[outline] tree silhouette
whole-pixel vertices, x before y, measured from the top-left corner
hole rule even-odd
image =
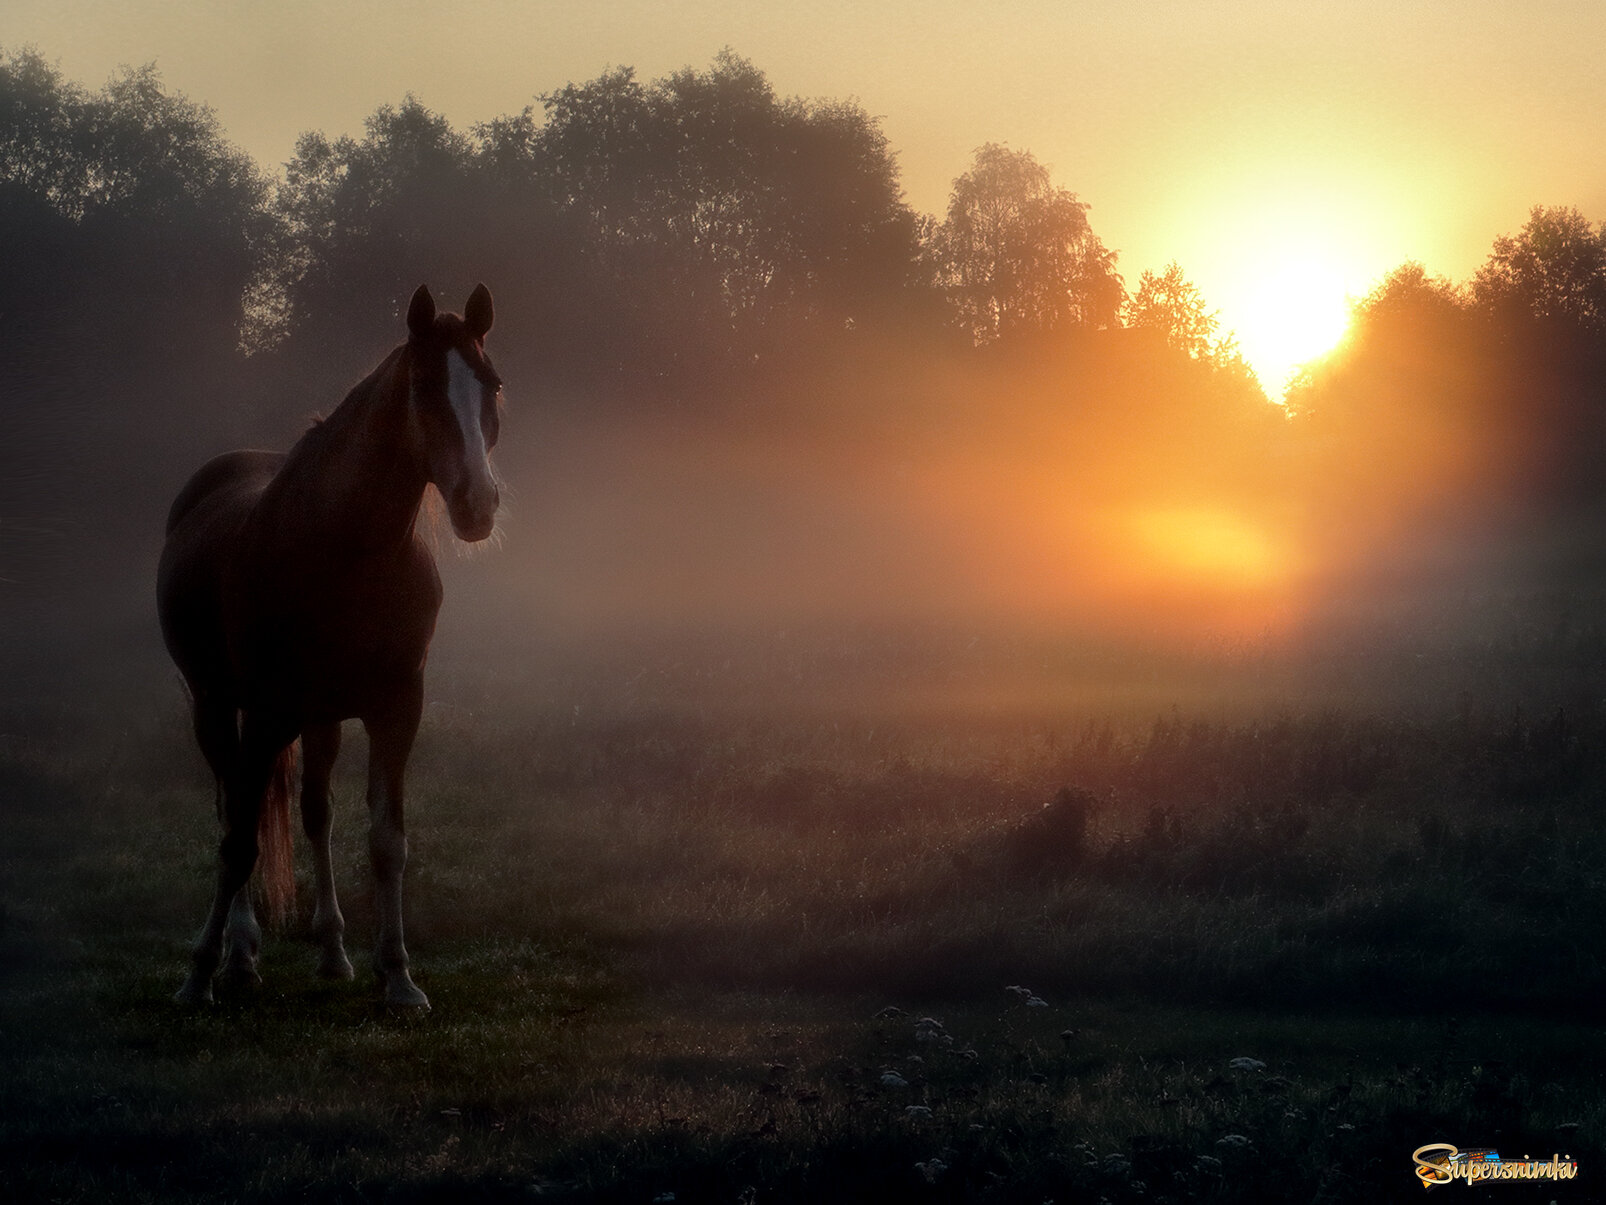
[[[362,310],[385,319],[419,278],[450,279],[476,262],[510,284],[498,292],[499,303],[563,333],[558,367],[595,372],[704,373],[713,365],[751,363],[807,331],[841,332],[895,311],[919,281],[918,223],[902,200],[894,158],[876,121],[855,103],[782,100],[753,65],[726,51],[705,71],[687,69],[646,85],[625,68],[545,94],[537,107],[483,124],[466,137],[414,99],[376,112],[361,139],[305,135],[289,168],[279,203],[294,243],[282,262],[287,314],[303,329],[340,330],[341,313]]]
[[[165,90],[153,66],[123,71],[96,94],[69,83],[35,51],[23,51],[0,59],[0,188],[5,190],[7,221],[32,227],[9,230],[7,270],[0,282],[0,309],[12,316],[38,311],[40,299],[54,297],[80,311],[80,335],[150,330],[182,308],[193,336],[203,330],[232,344],[238,335],[241,299],[273,235],[273,222],[264,209],[269,183],[248,156],[226,142],[211,110]],[[131,338],[123,351],[139,350]]]
[[[288,247],[278,266],[286,319],[316,342],[359,338],[377,343],[389,339],[408,296],[421,280],[441,281],[444,288],[472,266],[461,265],[463,232],[474,230],[482,208],[473,179],[473,147],[468,139],[410,95],[398,106],[384,105],[366,120],[364,137],[330,139],[318,132],[302,134],[278,194],[277,207],[287,227]]]
[[[1534,207],[1526,224],[1517,235],[1497,237],[1489,259],[1473,280],[1472,293],[1477,303],[1495,317],[1506,321],[1523,316],[1558,332],[1567,327],[1592,340],[1606,336],[1606,226],[1597,232],[1577,209]]]
[[[243,302],[274,240],[274,222],[265,204],[270,184],[249,158],[226,141],[211,111],[164,87],[152,67],[123,71],[96,92],[71,84],[35,51],[0,54],[0,326],[0,517],[7,521],[4,578],[51,614],[51,591],[80,577],[115,593],[120,571],[144,590],[145,555],[160,533],[159,514],[180,475],[219,443],[219,431],[239,428],[252,395],[238,375]],[[19,517],[38,533],[73,533],[73,537],[42,535],[20,571],[12,538]]]
[[[1087,206],[1069,191],[1053,186],[1049,173],[1030,153],[991,143],[977,149],[971,169],[955,180],[946,219],[936,233],[942,282],[959,326],[979,345],[1021,332],[1046,331],[1067,326],[1099,328],[1115,325],[1124,297],[1123,283],[1115,270],[1115,255],[1102,245],[1086,219]]]
[[[1125,314],[1128,327],[1158,331],[1169,345],[1194,359],[1207,359],[1215,345],[1214,339],[1219,323],[1216,313],[1210,310],[1196,286],[1187,280],[1179,265],[1173,260],[1159,276],[1147,269],[1142,273],[1136,293],[1128,300]]]
[[[686,69],[646,86],[622,69],[544,96],[545,125],[524,124],[535,174],[549,173],[554,199],[584,230],[618,294],[635,302],[634,323],[672,362],[700,344],[717,356],[742,360],[797,332],[799,324],[857,325],[896,308],[904,292],[919,280],[920,249],[916,219],[902,199],[895,160],[876,120],[854,102],[811,102],[777,97],[762,71],[727,50],[705,71]],[[497,153],[505,155],[511,126],[501,128]]]

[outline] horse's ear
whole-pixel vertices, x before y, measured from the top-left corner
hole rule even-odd
[[[432,329],[436,313],[436,307],[426,285],[421,284],[413,295],[409,307],[407,318],[408,329],[413,338],[421,339]]]
[[[472,292],[465,306],[464,314],[465,324],[472,335],[478,340],[483,339],[493,325],[493,306],[491,294],[483,283],[479,283]]]

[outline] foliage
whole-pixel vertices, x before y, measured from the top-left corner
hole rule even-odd
[[[971,169],[955,180],[945,222],[936,231],[942,284],[961,328],[977,344],[990,343],[1015,334],[1076,326],[1097,329],[1115,325],[1124,297],[1122,281],[1115,269],[1115,254],[1104,248],[1085,217],[1088,206],[1069,191],[1053,185],[1050,174],[1030,153],[991,143],[977,149]]]
[[[1535,207],[1518,235],[1498,237],[1488,260],[1471,284],[1475,302],[1493,316],[1507,320],[1523,318],[1554,327],[1570,327],[1591,340],[1606,338],[1606,227],[1596,231],[1578,210],[1571,208]]]
[[[1135,329],[1154,330],[1162,334],[1169,345],[1198,360],[1210,356],[1219,324],[1218,314],[1210,310],[1196,286],[1186,279],[1179,265],[1172,261],[1160,276],[1146,269],[1142,274],[1137,291],[1126,301],[1125,324]]]
[[[1397,268],[1356,304],[1349,337],[1327,360],[1309,366],[1287,395],[1312,462],[1311,478],[1332,490],[1315,504],[1333,525],[1372,532],[1362,543],[1396,545],[1402,553],[1385,571],[1416,579],[1412,589],[1493,581],[1522,588],[1573,588],[1600,576],[1603,503],[1591,450],[1606,433],[1601,367],[1606,364],[1606,327],[1599,321],[1606,292],[1606,254],[1600,236],[1576,210],[1535,209],[1521,233],[1497,239],[1485,266],[1467,286],[1432,276],[1414,262]],[[1434,558],[1431,576],[1405,566]],[[1358,498],[1375,500],[1376,510],[1354,506]]]
[[[322,338],[351,338],[353,323],[368,326],[366,342],[390,338],[418,279],[453,280],[464,271],[452,261],[463,256],[462,231],[474,231],[484,214],[471,185],[472,157],[470,142],[410,95],[400,106],[383,106],[365,121],[365,137],[330,139],[318,132],[301,135],[275,204],[287,227],[287,253],[278,266],[284,314],[303,330],[320,332]]]
[[[70,83],[34,50],[0,53],[0,318],[5,326],[0,359],[0,512],[10,531],[32,532],[25,549],[11,539],[0,553],[11,602],[42,606],[45,589],[67,584],[85,595],[86,566],[113,572],[146,567],[147,536],[180,474],[215,448],[222,431],[241,427],[252,396],[235,375],[247,300],[279,245],[277,224],[267,208],[270,184],[249,157],[228,143],[210,110],[164,88],[153,67],[124,70],[95,92]]]
[[[685,69],[643,88],[625,71],[546,96],[547,122],[540,136],[562,203],[581,212],[603,255],[619,265],[626,255],[644,252],[668,274],[651,293],[657,298],[671,292],[715,323],[761,328],[787,314],[795,318],[829,315],[837,321],[867,317],[855,308],[874,301],[876,291],[906,284],[915,256],[913,217],[902,202],[894,159],[878,124],[855,103],[781,100],[754,65],[726,51],[704,72]]]
[[[0,311],[26,315],[42,298],[102,303],[90,311],[95,318],[148,329],[183,312],[191,328],[237,338],[241,297],[273,241],[273,224],[265,210],[269,182],[247,156],[226,142],[211,110],[165,90],[153,66],[125,71],[91,94],[68,82],[36,52],[24,49],[0,60],[0,189],[10,251],[6,279],[0,283]]]
[[[370,117],[364,140],[303,136],[279,202],[295,242],[285,266],[288,310],[304,328],[330,328],[343,310],[390,316],[418,275],[450,280],[476,269],[504,280],[510,309],[553,316],[604,361],[603,371],[638,367],[654,372],[752,360],[810,324],[838,330],[883,315],[916,278],[916,221],[902,201],[894,159],[876,122],[855,103],[781,99],[753,65],[725,51],[707,71],[683,70],[647,86],[625,68],[545,94],[539,119],[533,107],[462,134],[413,99]]]

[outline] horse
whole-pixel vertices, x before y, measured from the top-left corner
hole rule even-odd
[[[483,347],[494,317],[491,294],[479,283],[459,315],[438,312],[427,286],[420,285],[407,308],[407,336],[324,420],[316,421],[287,454],[243,449],[214,458],[189,479],[170,509],[157,577],[158,612],[164,641],[189,690],[195,738],[214,776],[221,827],[215,895],[176,1001],[191,1005],[212,1001],[215,974],[260,984],[257,962],[261,938],[248,884],[260,854],[269,913],[281,921],[292,898],[289,803],[298,737],[302,753],[301,821],[313,853],[316,896],[311,932],[321,946],[320,975],[352,979],[331,862],[330,776],[345,719],[360,719],[368,735],[369,850],[379,917],[374,963],[389,1005],[427,1010],[428,998],[411,979],[402,922],[402,879],[408,853],[402,811],[404,773],[422,713],[424,664],[444,592],[433,557],[417,526],[427,486],[438,489],[454,533],[465,542],[483,542],[494,529],[501,496],[487,455],[498,439],[502,383]]]

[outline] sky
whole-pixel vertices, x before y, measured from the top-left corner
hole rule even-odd
[[[6,0],[0,8],[0,47],[35,46],[75,81],[97,87],[121,66],[155,62],[168,86],[213,107],[230,138],[273,169],[290,157],[299,132],[357,133],[366,114],[411,92],[462,128],[527,106],[542,92],[627,64],[644,80],[708,62],[725,46],[753,61],[782,95],[857,99],[878,118],[898,154],[908,200],[919,210],[938,214],[976,147],[991,141],[1030,151],[1081,200],[1132,289],[1143,272],[1178,262],[1275,393],[1289,367],[1339,336],[1346,304],[1407,258],[1458,281],[1472,276],[1498,235],[1517,231],[1533,205],[1574,205],[1595,221],[1606,217],[1606,74],[1596,61],[1606,42],[1606,6],[1595,0],[1348,0],[1145,0],[1119,4],[941,0],[605,1],[483,0],[455,7],[407,0],[74,0]]]

